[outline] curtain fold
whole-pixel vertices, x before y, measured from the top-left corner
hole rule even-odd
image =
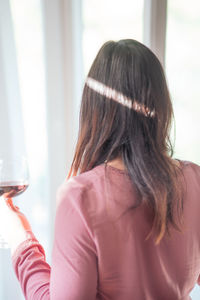
[[[14,155],[19,154],[25,154],[24,130],[23,123],[21,102],[18,75],[17,67],[16,50],[14,39],[14,34],[9,1],[5,0],[0,0],[0,154],[9,152]]]

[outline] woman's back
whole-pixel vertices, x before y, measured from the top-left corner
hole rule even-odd
[[[65,194],[66,186],[71,196],[74,190],[76,194],[70,205],[75,205],[78,210],[92,237],[94,244],[93,252],[97,254],[97,276],[98,280],[97,289],[97,299],[122,300],[122,299],[131,300],[137,299],[144,300],[168,300],[189,299],[189,294],[194,285],[198,280],[200,272],[200,229],[199,222],[200,200],[200,167],[194,164],[187,162],[181,163],[185,180],[184,213],[183,217],[184,221],[183,234],[171,228],[171,238],[165,234],[159,245],[155,245],[153,238],[145,240],[152,226],[152,217],[148,207],[143,204],[136,208],[130,209],[137,201],[138,197],[126,172],[108,165],[105,174],[105,165],[103,164],[96,167],[90,171],[82,174],[63,186],[61,192]],[[80,190],[79,196],[77,196],[77,190]]]

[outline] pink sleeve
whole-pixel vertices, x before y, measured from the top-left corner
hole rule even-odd
[[[97,261],[96,250],[90,230],[87,224],[87,219],[78,207],[79,200],[76,192],[70,191],[70,187],[59,192],[59,205],[56,214],[54,243],[52,257],[52,265],[51,269],[45,260],[44,251],[41,246],[36,240],[32,242],[21,244],[18,248],[13,257],[13,263],[16,274],[19,280],[26,299],[35,300],[45,300],[49,299],[54,300],[75,300],[79,299],[86,300],[95,300],[97,287]]]

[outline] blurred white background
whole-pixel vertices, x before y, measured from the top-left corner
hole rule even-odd
[[[200,77],[200,43],[199,39],[200,29],[200,4],[198,0],[130,0],[28,0],[0,0],[0,153],[9,149],[27,155],[29,163],[31,179],[30,186],[26,192],[16,200],[31,222],[34,232],[46,250],[48,263],[50,263],[56,200],[56,189],[67,176],[72,158],[78,130],[78,116],[83,82],[88,70],[100,47],[105,41],[126,38],[133,38],[145,43],[152,48],[166,66],[166,73],[175,109],[176,129],[175,157],[193,161],[200,164],[199,112],[200,106],[200,91],[199,87]],[[24,299],[13,272],[9,256],[9,250],[0,249],[0,299]],[[199,286],[192,291],[192,299],[200,299]]]

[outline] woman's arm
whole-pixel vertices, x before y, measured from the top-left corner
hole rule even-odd
[[[51,268],[47,263],[45,259],[45,253],[42,247],[32,234],[32,238],[21,243],[14,253],[12,257],[13,265],[16,275],[19,281],[24,295],[27,300],[37,299],[50,300],[50,294],[49,290],[50,284],[50,274]]]
[[[58,205],[55,223],[55,235],[52,259],[52,270],[50,288],[51,299],[62,300],[80,300],[95,300],[97,291],[97,257],[96,248],[86,221],[86,217],[83,213],[81,207],[84,194],[80,193],[79,189],[74,186],[72,190],[66,183],[59,191],[58,196]]]
[[[60,190],[58,198],[59,203],[56,214],[54,243],[52,257],[52,268],[45,262],[45,254],[43,248],[34,237],[34,235],[30,235],[30,239],[23,242],[18,246],[13,255],[13,264],[17,277],[20,282],[25,298],[29,300],[45,300],[49,299],[56,300],[87,300],[95,300],[97,287],[97,262],[96,249],[90,232],[84,219],[85,217],[78,208],[79,198],[79,193],[71,191],[69,187]]]

